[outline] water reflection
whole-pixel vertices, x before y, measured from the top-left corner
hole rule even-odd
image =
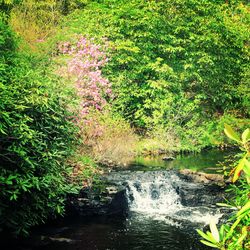
[[[215,150],[203,151],[198,154],[178,155],[175,160],[171,161],[166,161],[162,160],[163,156],[159,156],[155,157],[149,156],[137,157],[134,161],[130,166],[130,169],[137,170],[153,170],[162,168],[167,169],[189,169],[198,171],[202,171],[208,173],[214,173],[220,168],[216,165],[220,162],[224,162],[225,158],[233,153],[227,150],[223,151],[214,149]]]

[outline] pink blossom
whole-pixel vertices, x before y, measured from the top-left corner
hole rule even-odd
[[[69,78],[74,79],[76,88],[77,94],[81,101],[80,102],[77,123],[81,126],[83,120],[85,124],[91,124],[91,120],[88,116],[90,109],[94,109],[100,112],[106,104],[106,97],[111,97],[112,95],[111,84],[102,74],[101,68],[109,61],[104,51],[107,47],[107,38],[103,40],[105,45],[102,47],[94,43],[94,39],[91,38],[90,40],[85,37],[81,36],[75,43],[65,42],[58,44],[58,49],[59,53],[70,56],[70,57],[67,61],[67,73]]]

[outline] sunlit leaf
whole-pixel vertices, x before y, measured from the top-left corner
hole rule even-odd
[[[247,228],[245,225],[242,229],[241,235],[242,234],[240,238],[239,238],[235,244],[238,245],[246,238],[247,234]]]
[[[212,241],[211,237],[210,237],[206,234],[200,230],[198,228],[197,231],[198,232],[200,236],[209,241]]]
[[[234,231],[236,227],[240,222],[242,220],[242,216],[240,217],[238,217],[238,218],[233,224],[230,229],[230,230],[226,236],[226,238],[230,238]]]
[[[217,244],[218,243],[216,239],[214,237],[211,232],[208,231],[207,234],[209,237],[211,242],[215,244]]]
[[[207,241],[201,240],[202,243],[208,246],[216,248],[220,248],[218,246],[212,243]]]
[[[244,161],[244,165],[243,169],[246,174],[250,176],[250,163],[246,158]]]
[[[249,128],[245,130],[242,134],[242,139],[243,143],[246,143],[249,139],[250,141],[250,129]]]
[[[250,201],[248,201],[241,209],[237,214],[237,216],[239,216],[248,210],[250,210]]]
[[[241,142],[239,135],[228,125],[226,124],[224,125],[225,127],[224,131],[227,136],[231,139],[238,142],[238,143],[242,143]]]
[[[217,206],[227,207],[232,208],[236,208],[236,207],[229,204],[223,203],[216,203]]]
[[[220,241],[220,239],[219,231],[218,230],[214,219],[212,219],[209,226],[210,226],[210,229],[213,236],[217,243],[218,242]]]
[[[245,162],[243,158],[239,163],[235,169],[234,175],[232,181],[235,182],[237,181],[240,175],[241,170],[242,171],[245,164]]]

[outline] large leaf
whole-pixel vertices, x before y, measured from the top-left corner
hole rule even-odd
[[[215,244],[219,243],[218,242],[217,239],[215,239],[212,233],[208,231],[207,234],[211,239],[210,241]]]
[[[202,243],[208,246],[220,249],[221,248],[216,245],[207,241],[201,240]]]
[[[210,242],[214,240],[208,235],[201,231],[202,230],[197,229],[197,231],[200,235],[201,236],[208,241],[210,241]]]
[[[224,131],[227,136],[231,139],[239,143],[241,143],[241,141],[239,135],[228,125],[226,124],[224,125],[225,127]]]
[[[248,201],[241,209],[237,214],[237,216],[240,216],[241,215],[248,210],[250,210],[250,201]]]
[[[240,175],[241,170],[242,171],[245,164],[245,159],[241,159],[239,163],[235,169],[234,174],[232,181],[235,182],[237,181]]]
[[[225,227],[226,226],[222,225],[219,231],[220,237],[220,239],[223,239],[225,232]]]
[[[244,165],[243,169],[246,174],[250,176],[250,163],[246,158],[244,161]]]
[[[249,139],[250,141],[250,129],[249,128],[245,130],[242,134],[242,139],[243,143],[246,143]]]
[[[216,242],[220,242],[220,237],[219,232],[216,225],[215,220],[211,220],[210,225],[209,224],[211,232],[213,237]]]

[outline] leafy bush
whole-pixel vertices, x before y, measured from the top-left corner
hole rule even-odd
[[[227,204],[220,203],[217,205],[228,207],[231,209],[235,210],[235,211],[226,224],[221,225],[220,230],[218,230],[216,224],[213,222],[211,222],[210,227],[210,232],[208,231],[205,233],[200,230],[197,230],[199,234],[203,237],[202,243],[211,247],[216,248],[223,250],[238,250],[249,249],[250,245],[250,234],[249,230],[250,218],[250,203],[249,199],[250,189],[250,163],[249,159],[250,155],[250,130],[249,128],[244,131],[240,137],[229,125],[225,125],[225,132],[228,137],[238,143],[242,151],[242,158],[238,161],[236,166],[231,169],[230,174],[233,175],[232,180],[233,184],[234,183],[241,178],[239,185],[231,185],[227,191],[231,193],[232,197]]]
[[[73,155],[68,161],[73,168],[73,173],[72,173],[70,181],[76,185],[83,187],[92,187],[101,182],[100,179],[100,174],[102,173],[101,169],[92,158],[92,157],[87,156],[85,151],[80,148],[78,152]]]
[[[64,200],[67,193],[74,191],[73,188],[67,181],[70,169],[65,163],[65,159],[71,154],[74,141],[76,141],[75,134],[75,127],[69,119],[69,113],[57,87],[58,79],[47,71],[47,61],[30,55],[15,51],[16,44],[11,31],[8,27],[0,21],[0,38],[1,44],[0,69],[0,165],[0,183],[1,189],[0,198],[1,202],[0,207],[0,227],[7,228],[18,233],[27,233],[30,227],[42,223],[50,216],[64,213]]]

